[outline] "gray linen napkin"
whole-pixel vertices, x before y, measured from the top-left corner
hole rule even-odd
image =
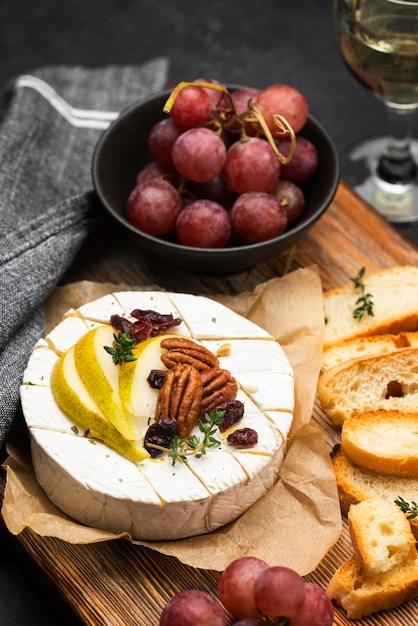
[[[111,66],[96,69],[60,66],[39,69],[27,76],[20,76],[6,91],[0,104],[0,448],[3,444],[19,408],[19,387],[31,348],[43,334],[44,326],[42,303],[71,263],[97,214],[98,202],[92,188],[90,163],[95,146],[102,132],[122,109],[139,99],[165,87],[168,64],[165,58],[155,58],[139,66]]]

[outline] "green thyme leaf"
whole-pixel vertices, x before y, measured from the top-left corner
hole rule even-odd
[[[216,410],[205,414],[204,419],[199,419],[197,425],[203,436],[202,439],[195,435],[190,438],[185,438],[175,437],[172,442],[168,455],[172,460],[173,465],[178,461],[187,462],[187,456],[193,455],[199,457],[205,455],[208,448],[214,447],[222,443],[215,437],[218,430],[218,426],[222,423],[225,411]]]
[[[186,440],[179,437],[174,437],[172,441],[171,448],[168,455],[172,460],[172,466],[178,461],[186,462],[187,458],[186,457]]]
[[[362,295],[357,299],[356,304],[357,305],[353,312],[353,318],[359,320],[363,318],[366,314],[370,316],[374,316],[374,309],[373,311],[374,303],[371,294],[366,292],[365,286],[363,282],[363,278],[365,273],[365,269],[363,266],[358,272],[357,276],[350,278],[354,285],[354,289],[360,289]]]
[[[114,340],[114,347],[104,346],[105,351],[111,355],[113,361],[116,365],[120,365],[124,362],[131,362],[136,360],[133,354],[133,349],[135,345],[135,340],[130,337],[129,333],[125,332],[125,333],[120,332],[119,335],[113,334]]]
[[[363,284],[362,280],[365,274],[365,267],[362,267],[359,271],[356,277],[353,277],[349,279],[353,282],[355,288],[363,289]]]
[[[399,497],[394,501],[397,506],[401,509],[403,513],[407,514],[407,519],[415,519],[418,515],[418,505],[415,501],[411,501],[411,503],[406,502],[401,496],[397,496]]]

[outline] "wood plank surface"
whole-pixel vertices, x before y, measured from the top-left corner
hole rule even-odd
[[[343,284],[363,266],[369,271],[398,264],[418,264],[418,249],[358,197],[343,181],[330,208],[305,238],[283,254],[246,272],[230,276],[214,277],[193,274],[167,267],[144,257],[105,220],[99,222],[66,275],[64,281],[91,280],[128,285],[146,286],[157,285],[168,290],[201,293],[237,293],[253,288],[259,283],[301,267],[318,264],[325,289]],[[25,529],[17,538],[9,536],[10,542],[44,580],[51,593],[62,601],[70,621],[88,626],[156,626],[163,606],[172,595],[182,589],[200,588],[216,595],[219,573],[190,568],[174,558],[122,541],[74,546],[53,538],[42,538]],[[336,568],[353,553],[345,521],[342,536],[315,571],[305,577],[310,581],[325,587]],[[418,622],[418,600],[392,611],[379,613],[356,622],[360,626],[415,626]],[[315,405],[312,420],[323,432],[330,449],[338,440],[338,434],[325,418],[320,407]],[[353,625],[337,608],[335,616],[335,626]],[[0,497],[4,491],[4,474],[0,478]]]

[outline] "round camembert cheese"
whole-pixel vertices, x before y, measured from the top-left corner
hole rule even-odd
[[[207,533],[235,520],[269,490],[277,480],[284,457],[294,409],[294,379],[292,367],[279,343],[263,329],[212,299],[195,295],[152,291],[124,291],[110,294],[66,313],[61,322],[44,338],[37,342],[28,362],[20,392],[23,412],[30,434],[33,465],[37,479],[51,501],[67,515],[85,525],[118,533],[126,532],[138,540],[172,540]],[[228,432],[216,434],[220,442],[201,456],[187,456],[187,462],[173,461],[167,454],[134,462],[76,426],[73,420],[56,403],[51,387],[51,373],[56,361],[94,327],[108,325],[111,315],[117,314],[130,320],[133,309],[153,310],[162,314],[172,314],[183,321],[168,332],[192,338],[218,356],[220,367],[229,371],[238,383],[237,399],[244,403],[244,416],[234,428],[250,427],[257,432],[259,442],[249,447],[230,446],[226,440]],[[147,402],[153,404],[149,397],[159,391],[146,389]],[[148,425],[153,416],[152,406],[145,418]],[[152,368],[166,369],[159,361]],[[202,435],[195,426],[197,436]]]

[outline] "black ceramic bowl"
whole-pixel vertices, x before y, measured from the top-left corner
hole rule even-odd
[[[267,260],[290,247],[306,233],[328,208],[335,194],[339,180],[339,163],[338,154],[331,138],[318,121],[310,116],[301,133],[315,145],[319,153],[319,166],[304,187],[306,203],[302,216],[281,235],[265,242],[234,247],[215,249],[189,247],[145,234],[130,224],[126,216],[127,199],[135,184],[135,179],[141,167],[151,160],[147,145],[147,137],[151,126],[164,117],[163,107],[171,91],[163,91],[135,103],[122,112],[115,122],[103,133],[95,149],[92,166],[93,184],[102,204],[110,215],[141,250],[170,264],[193,271],[211,274],[233,274]],[[239,86],[227,86],[231,91]]]

